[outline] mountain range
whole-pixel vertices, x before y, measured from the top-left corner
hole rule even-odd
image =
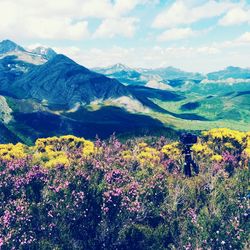
[[[93,139],[97,134],[104,138],[115,132],[119,134],[142,133],[157,131],[169,133],[179,129],[204,129],[208,127],[229,125],[235,126],[235,117],[242,122],[237,124],[239,129],[246,130],[249,126],[249,121],[246,117],[249,113],[249,99],[250,69],[245,69],[234,67],[229,67],[224,70],[207,74],[193,73],[183,71],[172,67],[153,69],[131,68],[122,64],[117,64],[110,67],[89,69],[78,64],[64,55],[58,54],[51,48],[41,47],[29,50],[9,40],[0,41],[0,134],[0,142],[22,141],[30,144],[37,138],[65,134],[73,134]],[[216,109],[216,106],[220,102],[220,109]]]
[[[105,75],[112,78],[118,79],[122,83],[126,85],[141,85],[150,87],[154,88],[167,89],[172,89],[172,87],[179,87],[185,84],[186,81],[195,83],[210,81],[221,81],[227,82],[233,79],[236,81],[241,81],[242,79],[250,81],[250,68],[244,68],[229,66],[225,69],[214,72],[211,72],[207,74],[196,73],[183,71],[177,68],[171,67],[150,69],[142,68],[132,68],[119,63],[108,67],[98,68],[93,68],[92,70]]]

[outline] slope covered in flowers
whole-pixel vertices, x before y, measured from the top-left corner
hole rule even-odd
[[[249,249],[249,179],[250,133],[246,133],[227,129],[214,129],[203,133],[198,142],[192,147],[195,158],[200,167],[200,174],[191,178],[183,177],[183,164],[182,147],[178,142],[174,142],[162,137],[130,140],[122,143],[112,136],[109,141],[97,141],[93,142],[72,136],[55,137],[37,140],[34,146],[30,147],[22,144],[10,144],[0,145],[0,249],[142,249]]]

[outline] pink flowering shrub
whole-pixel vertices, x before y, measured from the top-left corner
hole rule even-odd
[[[210,156],[202,155],[206,151],[211,153],[213,145],[208,143],[208,146],[198,145],[195,154],[201,154],[198,162],[201,167],[201,173],[197,176],[187,179],[183,174],[183,161],[179,144],[170,142],[164,138],[147,138],[146,142],[142,140],[129,140],[123,144],[114,136],[108,141],[97,140],[93,145],[82,140],[74,145],[75,138],[67,137],[70,144],[64,139],[60,146],[60,139],[56,138],[56,147],[67,160],[67,164],[58,161],[55,167],[46,167],[49,155],[41,156],[41,162],[36,162],[43,150],[43,145],[48,146],[45,139],[40,141],[39,148],[39,154],[34,165],[33,155],[29,151],[25,152],[17,159],[1,159],[0,170],[0,250],[21,249],[127,249],[249,249],[249,175],[247,158],[239,153],[245,149],[235,150],[227,150],[224,146],[218,144],[225,142],[216,138],[216,154],[213,161]],[[89,153],[87,155],[81,146],[83,142]],[[50,147],[49,152],[55,157]],[[234,143],[234,148],[239,144]]]

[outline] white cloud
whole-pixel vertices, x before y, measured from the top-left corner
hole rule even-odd
[[[133,35],[136,23],[132,17],[129,17],[130,12],[139,4],[147,4],[152,1],[146,0],[115,0],[117,1],[109,0],[45,0],[41,1],[27,0],[0,0],[0,36],[15,39],[28,39],[32,38],[45,39],[55,39],[80,40],[89,36],[88,25],[89,27],[89,18],[96,18],[102,21],[97,33],[110,36],[119,35],[129,36]],[[111,35],[111,26],[115,29],[125,29],[125,31],[115,31]]]
[[[83,39],[89,36],[88,26],[88,22],[87,21],[83,21],[75,23],[72,23],[71,19],[63,18],[52,18],[48,19],[44,18],[30,18],[28,22],[29,24],[26,28],[26,35],[29,35],[30,37],[35,36],[36,38],[43,39],[58,39],[78,40]]]
[[[203,46],[205,47],[201,47],[197,48],[197,52],[202,54],[206,54],[208,55],[220,53],[220,49],[212,46]]]
[[[69,47],[54,47],[52,48],[56,53],[60,54],[64,54],[71,58],[71,59],[75,60],[79,60],[80,57],[79,56],[84,52],[82,51],[81,50],[81,49],[75,46],[71,46]],[[30,48],[34,47],[34,46],[35,45],[30,45],[29,48]],[[36,45],[35,48],[36,47],[37,47]]]
[[[118,18],[126,15],[136,7],[137,5],[142,4],[147,4],[151,2],[152,1],[146,0],[115,0],[117,1],[109,0],[78,0],[79,1],[80,1],[78,8],[79,9],[82,16],[88,17],[101,18],[99,19],[110,18]]]
[[[219,24],[223,26],[225,26],[236,25],[241,24],[245,22],[250,22],[250,10],[245,10],[241,8],[237,7],[239,8],[234,8],[228,11],[225,16],[224,16],[219,20]]]
[[[245,32],[245,33],[241,35],[237,40],[236,38],[236,42],[242,43],[246,43],[250,44],[250,32]]]
[[[195,32],[190,28],[172,28],[174,29],[169,29],[164,32],[158,36],[157,40],[160,41],[169,41],[185,39],[195,35]]]
[[[236,49],[240,49],[246,51],[246,50],[250,44],[250,32],[245,32],[238,37],[230,41],[225,41],[218,43],[214,43],[213,46],[221,50],[226,49],[230,49],[231,51],[231,53],[236,53],[235,51]],[[243,52],[246,54],[249,54],[247,53]]]
[[[57,52],[63,53],[69,56],[77,62],[89,68],[98,67],[105,67],[120,62],[134,68],[142,67],[145,68],[154,68],[172,66],[183,69],[187,71],[198,72],[209,72],[224,68],[230,65],[242,67],[250,67],[249,56],[246,52],[250,50],[250,31],[249,33],[245,33],[232,41],[217,43],[213,43],[209,45],[193,47],[191,46],[171,46],[167,47],[161,46],[157,46],[150,48],[138,47],[140,48],[124,48],[115,46],[105,49],[97,48],[82,50],[76,47],[54,48]]]
[[[117,35],[120,35],[126,37],[131,37],[134,35],[136,28],[136,24],[138,21],[138,19],[130,17],[126,17],[128,18],[110,19],[106,19],[103,21],[102,22],[94,34],[94,36],[95,38],[104,37],[112,38]]]
[[[114,12],[119,14],[119,16],[123,15],[131,11],[132,10],[139,4],[145,3],[145,1],[141,0],[117,0],[114,6],[113,12],[114,10]]]
[[[171,65],[179,68],[183,68],[190,71],[195,70],[203,70],[209,66],[205,63],[200,63],[199,60],[202,59],[206,60],[211,55],[210,51],[204,49],[189,47],[169,47],[165,48],[161,47],[155,47],[150,49],[140,48],[132,48],[112,47],[108,49],[103,49],[95,48],[88,50],[81,50],[77,48],[73,47],[65,48],[53,48],[59,53],[63,53],[69,56],[77,62],[89,68],[96,67],[108,66],[116,63],[121,62],[132,67],[144,67],[148,68],[163,67],[169,66]]]
[[[178,0],[180,1],[175,1],[172,5],[158,14],[153,22],[152,26],[156,28],[168,28],[177,27],[177,26],[190,24],[196,22],[200,20],[214,17],[222,15],[223,13],[237,5],[237,4],[226,1],[217,1],[213,0],[207,1],[203,4],[197,5],[197,1],[195,1],[196,4],[190,4],[190,1],[186,1]]]
[[[11,0],[7,1],[4,0],[0,2],[0,34],[2,37],[14,39],[29,39],[33,38],[44,39],[54,39],[79,40],[88,37],[88,21],[78,21],[73,19],[73,17],[66,12],[67,6],[70,10],[70,1],[66,0],[59,3],[58,0],[53,0],[58,3],[58,11],[56,11],[55,6],[51,4],[52,1],[45,0],[43,4],[36,4],[39,2],[26,0],[15,1]],[[53,11],[55,11],[53,15]]]
[[[152,4],[160,0],[45,0],[41,1],[27,0],[0,0],[0,38],[9,38],[26,43],[29,38],[35,43],[38,41],[44,44],[46,40],[60,40],[60,44],[65,44],[65,40],[81,40],[87,37],[112,37],[117,36],[132,37],[135,33],[139,20],[130,13],[140,4]],[[99,48],[81,50],[77,47],[53,48],[60,53],[64,53],[80,63],[89,67],[104,66],[120,62],[136,67],[162,67],[170,65],[192,71],[209,71],[224,67],[228,65],[249,66],[249,55],[245,52],[250,50],[250,30],[234,40],[208,44],[196,47],[188,46],[174,47],[162,47],[144,48],[142,43],[142,47],[132,48],[123,48],[114,46],[107,49],[102,48],[101,39]],[[220,23],[224,25],[229,25],[239,22],[245,22],[246,17],[241,10],[248,11],[243,1],[187,0],[177,0],[155,18],[153,25],[156,28],[163,28],[162,33],[157,40],[165,41],[183,39],[196,35],[197,31],[187,28],[193,23],[206,18],[222,17]],[[89,34],[92,29],[92,19],[98,19],[100,24],[93,33]],[[199,35],[204,31],[199,30]]]
[[[118,0],[114,3],[113,8],[108,9],[110,10],[106,12],[108,13],[110,12],[102,22],[93,35],[94,38],[101,38],[105,37],[112,38],[118,35],[126,37],[132,37],[135,33],[136,29],[136,25],[139,21],[139,19],[134,17],[124,17],[124,14],[125,15],[135,8],[137,5],[142,4],[147,4],[151,3],[154,4],[156,0]]]

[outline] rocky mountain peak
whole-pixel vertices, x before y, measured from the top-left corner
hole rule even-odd
[[[12,51],[22,51],[22,52],[26,50],[22,47],[18,45],[12,41],[7,39],[8,40],[2,40],[4,41],[0,42],[0,54],[4,54]]]

